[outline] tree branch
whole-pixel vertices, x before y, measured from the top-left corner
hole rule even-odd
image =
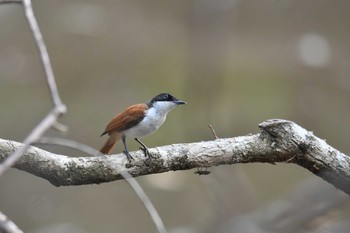
[[[0,5],[3,4],[12,4],[10,3],[21,4],[22,2],[22,0],[0,0]]]
[[[151,154],[157,158],[150,161],[145,159],[141,151],[133,152],[132,156],[136,159],[129,165],[123,154],[91,157],[70,157],[51,153],[35,147],[30,148],[14,167],[46,179],[55,186],[67,186],[71,185],[96,184],[122,179],[122,172],[127,171],[134,177],[138,176],[178,170],[185,170],[200,167],[208,167],[228,164],[262,162],[274,164],[280,162],[297,164],[307,169],[350,195],[350,158],[330,146],[323,140],[315,136],[310,132],[304,129],[293,122],[285,120],[268,120],[259,125],[261,130],[258,134],[203,142],[169,145],[150,149]],[[5,140],[0,140],[0,160],[4,159],[19,147],[21,143]]]
[[[51,96],[53,104],[55,107],[61,110],[62,114],[66,112],[66,107],[62,102],[59,95],[56,83],[54,74],[46,46],[44,42],[43,37],[36,19],[33,9],[32,5],[31,0],[23,0],[23,5],[26,18],[33,35],[38,49],[42,64],[44,70],[47,83]]]
[[[130,175],[127,171],[121,171],[120,173],[123,178],[127,181],[141,201],[142,201],[145,207],[149,213],[153,221],[157,228],[159,233],[168,233],[161,218],[158,212],[153,204],[145,192],[135,178]],[[58,145],[66,147],[75,149],[86,153],[90,155],[103,155],[97,150],[91,147],[81,143],[72,140],[60,138],[45,137],[41,137],[37,143],[41,144],[45,144]]]
[[[5,150],[10,152],[0,159],[1,162],[0,167],[0,176],[12,166],[21,158],[30,146],[32,144],[39,141],[43,134],[51,127],[61,131],[66,131],[67,127],[61,124],[57,121],[60,116],[66,113],[67,109],[60,97],[58,91],[53,71],[47,49],[41,32],[34,13],[31,0],[0,0],[0,4],[11,3],[22,3],[22,4],[27,21],[33,35],[41,60],[53,105],[51,110],[31,132],[25,139],[22,144],[17,143],[16,146],[12,146],[13,150]],[[162,220],[161,220],[160,216],[148,197],[145,193],[142,188],[132,176],[126,171],[122,171],[118,174],[122,177],[124,177],[144,204],[157,228],[158,232],[163,233],[167,232]],[[20,232],[20,230],[17,231],[13,222],[6,218],[1,218],[4,216],[0,211],[0,231],[15,233]],[[75,143],[76,149],[82,148],[86,150],[92,150],[87,146]],[[36,175],[41,176],[40,172]],[[51,176],[49,173],[47,177]]]
[[[63,114],[67,111],[66,106],[62,102],[59,96],[55,79],[54,75],[47,50],[39,27],[34,14],[31,2],[31,0],[23,0],[23,6],[26,18],[33,35],[40,54],[41,59],[44,69],[53,104],[53,108],[46,116],[31,132],[25,139],[23,142],[23,144],[14,151],[12,151],[12,155],[7,158],[0,166],[0,176],[10,167],[14,165],[17,161],[29,147],[32,143],[36,141],[49,129],[57,123],[57,119]],[[18,2],[16,1],[7,1],[10,2]]]
[[[0,211],[0,232],[5,233],[22,233],[24,232],[20,229],[19,229],[17,225],[13,222],[5,215]]]

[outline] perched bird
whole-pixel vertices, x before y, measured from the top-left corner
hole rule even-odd
[[[118,142],[121,138],[124,146],[124,151],[129,161],[133,159],[128,150],[126,142],[126,138],[133,138],[141,145],[140,149],[144,152],[146,156],[151,157],[147,147],[138,139],[140,138],[149,135],[155,132],[164,122],[168,113],[178,105],[186,104],[186,102],[182,101],[167,93],[161,93],[145,103],[137,104],[130,106],[111,120],[104,131],[101,135],[102,136],[108,133],[109,137],[100,150],[101,153],[106,154],[110,154],[117,142]]]

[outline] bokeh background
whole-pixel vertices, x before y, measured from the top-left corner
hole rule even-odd
[[[99,149],[105,138],[99,137],[105,126],[114,115],[129,105],[145,101],[161,92],[169,92],[189,103],[171,112],[166,123],[157,133],[143,140],[150,147],[170,144],[214,139],[207,125],[211,123],[220,137],[231,137],[258,132],[258,124],[269,118],[281,118],[295,121],[346,154],[350,154],[349,134],[350,102],[350,2],[337,0],[301,1],[282,0],[252,1],[233,0],[157,1],[123,0],[119,1],[36,1],[32,3],[47,45],[62,99],[68,108],[68,112],[60,121],[70,127],[65,136],[52,130],[46,135],[66,137]],[[137,178],[160,213],[169,232],[176,233],[223,232],[349,232],[350,201],[347,196],[311,173],[295,165],[239,164],[212,168],[209,176],[196,176],[193,170],[166,173]],[[155,227],[141,202],[124,181],[74,187],[54,187],[45,180],[12,168],[0,180],[0,210],[6,214],[26,232],[75,232],[82,233],[105,232],[156,232]],[[51,103],[37,51],[20,5],[0,5],[0,138],[21,141],[49,110]],[[42,146],[47,150],[72,156],[87,156],[80,152],[54,146]],[[130,149],[137,150],[137,145],[130,141]],[[115,152],[122,152],[119,144]]]

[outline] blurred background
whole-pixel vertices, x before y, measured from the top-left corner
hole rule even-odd
[[[117,1],[33,1],[35,13],[48,48],[62,99],[68,108],[68,113],[59,121],[70,127],[65,135],[50,130],[46,135],[64,137],[98,148],[107,139],[98,137],[115,114],[131,104],[143,102],[162,92],[168,92],[189,103],[170,112],[167,121],[157,133],[143,140],[149,147],[214,139],[207,125],[211,123],[220,137],[232,137],[258,132],[258,124],[273,117],[293,120],[345,154],[350,154],[349,133],[350,101],[350,1],[292,1],[288,0],[250,1],[235,0],[155,1],[125,0]],[[290,164],[239,164],[212,168],[209,176],[196,176],[193,170],[166,173],[137,178],[159,212],[168,230],[173,233],[232,232],[349,232],[350,203],[348,196],[301,167]],[[156,232],[154,225],[141,202],[124,181],[74,187],[54,187],[45,180],[12,168],[0,180],[0,210],[27,232],[33,233],[52,232],[75,232],[82,233],[105,232]],[[0,5],[0,138],[21,141],[52,107],[37,50],[24,16],[22,7],[18,5]],[[54,146],[41,146],[47,150],[72,156],[88,156],[83,153]],[[135,150],[139,147],[130,140],[130,149]],[[115,152],[122,152],[119,143]]]

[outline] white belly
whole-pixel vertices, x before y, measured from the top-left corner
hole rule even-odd
[[[163,124],[166,118],[166,114],[162,114],[156,113],[156,111],[152,109],[150,109],[147,113],[144,119],[135,126],[129,129],[124,131],[123,133],[126,137],[135,138],[139,138],[144,137],[153,133]]]

